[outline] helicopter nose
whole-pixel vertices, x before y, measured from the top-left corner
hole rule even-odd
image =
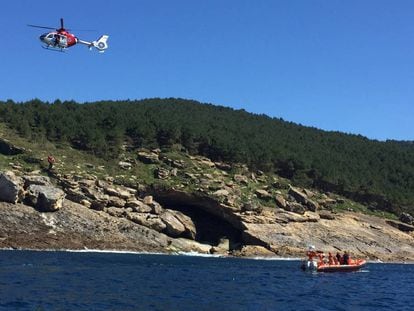
[[[39,37],[40,41],[44,42],[46,35],[44,34]]]

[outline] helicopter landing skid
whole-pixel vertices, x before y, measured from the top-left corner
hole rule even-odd
[[[42,45],[41,47],[47,50],[56,52],[60,52],[65,53],[65,52],[64,48],[57,48],[52,46],[46,45],[48,46],[44,46]]]

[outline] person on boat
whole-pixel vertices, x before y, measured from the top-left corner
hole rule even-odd
[[[336,256],[333,256],[333,259],[334,265],[339,265],[339,262]]]
[[[345,265],[349,265],[349,255],[347,251],[345,251],[343,257],[343,263],[341,264]]]
[[[325,254],[322,252],[318,252],[317,257],[318,255],[318,259],[319,259],[317,264],[318,266],[318,267],[324,264],[325,264]]]
[[[339,252],[338,251],[336,255],[337,263],[338,264],[342,264],[342,258]]]
[[[308,260],[311,261],[312,261],[315,256],[317,256],[317,252],[316,254],[315,248],[314,246],[310,246],[308,249],[307,253],[305,254],[308,256]]]
[[[329,265],[333,265],[334,263],[334,258],[331,253],[330,251],[328,254],[328,263]]]

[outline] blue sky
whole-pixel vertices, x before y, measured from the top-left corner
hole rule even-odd
[[[407,0],[302,0],[280,1],[208,0],[204,1],[186,0],[125,0],[109,1],[87,0],[57,1],[9,0],[0,2],[1,50],[0,100],[25,101],[34,98],[50,101],[57,99],[71,99],[81,102],[108,99],[139,99],[157,97],[179,97],[241,109],[323,129],[359,134],[375,139],[414,140],[414,2]],[[64,17],[66,28],[96,29],[96,32],[75,32],[78,37],[85,40],[94,40],[102,34],[109,34],[109,50],[103,54],[91,52],[84,46],[74,46],[66,53],[54,53],[42,49],[38,37],[44,30],[26,27],[26,23],[58,27],[60,17]]]

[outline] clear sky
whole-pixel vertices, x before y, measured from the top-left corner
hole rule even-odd
[[[50,101],[57,99],[84,101],[178,97],[237,108],[323,129],[359,134],[375,139],[414,140],[414,1],[408,0],[224,0],[82,0],[62,1],[38,0],[1,0],[0,4],[1,50],[0,100],[25,101],[34,98]],[[76,29],[96,29],[96,32],[74,32],[80,39],[93,40],[104,34],[109,34],[109,49],[103,54],[89,51],[85,46],[73,46],[66,54],[42,50],[38,36],[46,31],[25,26],[31,24],[59,27],[59,17],[65,18],[65,27]]]

